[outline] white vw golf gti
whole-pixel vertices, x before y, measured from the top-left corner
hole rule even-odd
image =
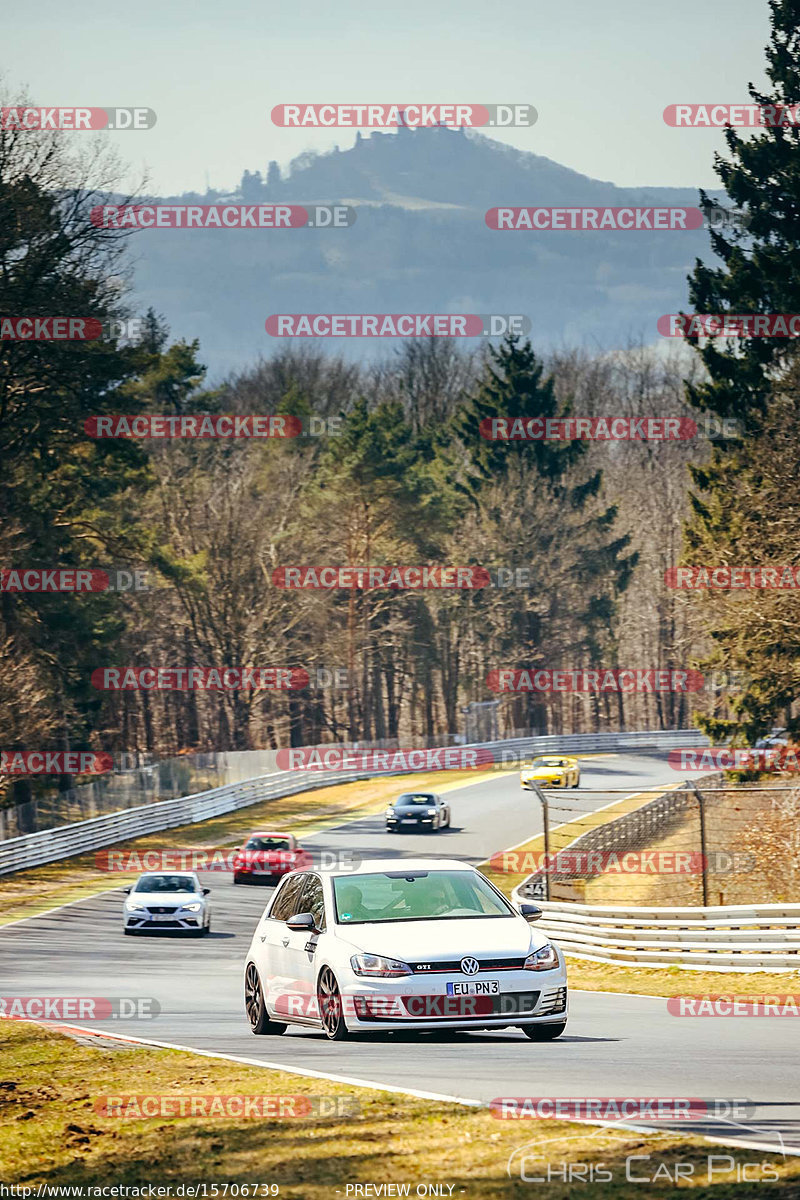
[[[354,1032],[445,1029],[476,1030],[519,1026],[531,1040],[550,1041],[563,1033],[567,1018],[567,980],[563,954],[530,926],[542,913],[535,905],[522,904],[518,910],[476,869],[460,861],[439,859],[365,861],[356,871],[298,870],[284,876],[255,930],[245,965],[245,1009],[255,1034],[281,1034],[290,1023],[324,1030],[328,1037],[337,1041]]]

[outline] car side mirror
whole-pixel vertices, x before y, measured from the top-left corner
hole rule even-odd
[[[202,889],[202,893],[204,896],[210,894],[211,889],[209,887],[205,887]]]
[[[308,912],[296,914],[285,921],[289,929],[300,932],[306,931],[309,932],[317,932],[313,915]]]
[[[123,890],[125,894],[130,894],[131,890],[132,890],[131,887],[127,887],[123,889]]]
[[[536,905],[522,902],[519,906],[519,910],[522,916],[530,923],[537,921],[544,915],[542,910]]]

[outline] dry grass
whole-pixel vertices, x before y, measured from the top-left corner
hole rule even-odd
[[[600,1162],[614,1175],[611,1183],[595,1182],[591,1193],[595,1200],[631,1200],[668,1193],[669,1183],[648,1189],[625,1180],[626,1155],[652,1155],[650,1164],[638,1159],[636,1174],[654,1173],[661,1161],[671,1173],[676,1162],[691,1164],[702,1197],[709,1157],[726,1151],[680,1133],[646,1134],[557,1122],[496,1120],[487,1109],[417,1099],[376,1090],[357,1090],[340,1084],[173,1051],[113,1048],[109,1041],[87,1046],[29,1023],[0,1021],[0,1122],[4,1129],[0,1157],[0,1177],[5,1183],[87,1186],[198,1183],[276,1184],[284,1200],[323,1200],[354,1195],[353,1184],[407,1183],[412,1197],[418,1184],[445,1184],[444,1194],[476,1200],[511,1200],[532,1195],[530,1184],[506,1173],[510,1155],[528,1145],[526,1171],[539,1173],[543,1160],[552,1164]],[[347,1103],[349,1114],[279,1119],[121,1118],[99,1115],[95,1106],[102,1096],[132,1095],[220,1095],[325,1097]],[[799,1194],[800,1158],[782,1161],[779,1155],[739,1150],[730,1152],[739,1162],[772,1163],[781,1178],[764,1193],[786,1200]],[[714,1175],[714,1200],[738,1200],[743,1194],[733,1175]],[[535,1194],[546,1200],[561,1200],[575,1190],[557,1182],[536,1185]],[[525,1044],[520,1051],[535,1054],[535,1046]]]

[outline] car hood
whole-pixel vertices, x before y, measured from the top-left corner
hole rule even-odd
[[[454,919],[423,921],[393,921],[373,924],[337,925],[337,936],[351,944],[357,950],[413,962],[457,958],[469,955],[500,957],[507,955],[527,955],[531,946],[536,950],[549,940],[520,918]]]
[[[192,901],[205,900],[203,896],[191,891],[169,892],[168,893],[155,891],[151,892],[142,892],[138,891],[125,898],[129,900],[148,904],[171,905],[180,905]]]

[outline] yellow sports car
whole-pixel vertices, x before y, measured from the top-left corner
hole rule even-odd
[[[520,782],[523,789],[530,789],[533,782],[544,788],[568,787],[577,788],[580,783],[580,769],[577,759],[571,757],[555,756],[539,756],[521,769]]]

